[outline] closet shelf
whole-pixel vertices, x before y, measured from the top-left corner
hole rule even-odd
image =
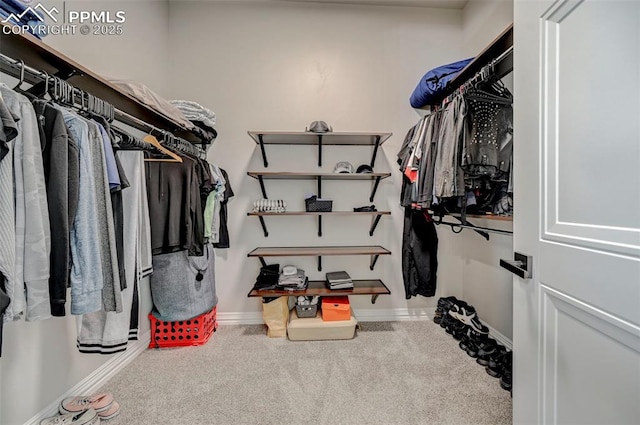
[[[260,146],[263,159],[264,166],[268,168],[268,162],[266,154],[265,145],[311,145],[318,146],[318,166],[322,166],[322,145],[361,146],[375,146],[372,155],[370,165],[373,169],[379,146],[383,144],[393,133],[384,132],[378,133],[356,132],[328,132],[324,133],[302,132],[251,131],[248,131],[249,136]]]
[[[168,131],[183,139],[196,143],[203,143],[194,133],[186,129],[165,115],[158,112],[145,105],[104,78],[66,56],[29,34],[15,34],[10,31],[3,32],[0,47],[0,53],[10,57],[22,59],[26,65],[45,72],[52,76],[56,76],[67,81],[74,86],[110,103],[117,109],[127,114],[154,126]],[[121,121],[138,129],[138,123],[124,115],[116,117]],[[8,24],[0,23],[0,27],[12,27]],[[5,70],[6,65],[0,65],[1,69]],[[31,83],[35,82],[25,79]]]
[[[264,218],[267,216],[318,216],[318,236],[322,237],[322,216],[326,215],[347,216],[351,215],[356,216],[372,216],[372,221],[369,233],[372,237],[382,215],[390,215],[391,211],[361,211],[363,212],[345,211],[317,212],[293,211],[289,212],[280,213],[274,212],[250,212],[246,214],[249,216],[257,216],[260,220],[265,238],[269,235]]]
[[[318,257],[318,271],[322,271],[322,256],[366,255],[371,255],[370,270],[373,270],[380,255],[390,255],[391,251],[381,246],[318,246],[314,247],[258,247],[246,255],[249,257],[258,257],[263,267],[267,265],[263,257],[304,256],[314,256]]]
[[[372,295],[372,303],[374,303],[379,295],[389,295],[391,292],[383,282],[377,278],[373,280],[353,280],[354,287],[350,289],[330,289],[326,287],[326,282],[321,280],[309,281],[307,289],[300,291],[279,290],[279,289],[260,290],[254,289],[249,292],[248,297],[268,297],[291,296],[338,296],[361,295]]]
[[[318,190],[317,196],[321,198],[322,180],[374,180],[372,191],[369,199],[372,203],[381,180],[390,177],[392,173],[315,173],[293,172],[249,172],[246,174],[258,180],[260,185],[263,197],[268,200],[268,198],[263,180],[270,179],[293,180],[317,180]]]

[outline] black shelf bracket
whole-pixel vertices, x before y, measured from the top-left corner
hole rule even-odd
[[[378,224],[382,216],[381,214],[377,214],[372,220],[372,224],[369,233],[370,236],[374,236],[373,235]]]
[[[374,166],[377,154],[380,144],[381,137],[379,134],[375,139],[375,143],[371,161],[370,165],[372,169]]]
[[[318,136],[318,167],[321,167],[322,165],[322,145],[323,137],[320,133]]]
[[[264,218],[263,216],[258,216],[262,227],[263,231],[265,237],[268,237],[269,235]]]
[[[377,176],[374,184],[370,198],[370,202],[373,202],[375,197],[376,192],[378,188],[381,178],[381,176]]]
[[[263,267],[267,267],[267,265],[263,257],[258,257],[260,262],[262,266]]]
[[[262,175],[258,175],[258,179],[263,197],[264,199],[268,199],[268,197],[266,193],[266,190],[263,177]]]
[[[322,237],[322,215],[318,215],[318,236],[321,237]]]
[[[379,257],[379,255],[377,254],[371,256],[370,270],[372,270],[373,272],[376,263]]]
[[[379,295],[380,294],[373,294],[371,298],[371,303],[374,304],[375,304],[377,299]]]
[[[318,265],[317,269],[318,271],[322,271],[322,257],[320,256],[317,257],[318,261]]]
[[[263,134],[258,134],[259,144],[261,149],[261,153],[263,158],[263,163],[265,168],[268,167],[268,163],[267,159],[266,152],[263,139]]]
[[[322,178],[321,176],[317,176],[317,197],[320,198],[322,197]]]

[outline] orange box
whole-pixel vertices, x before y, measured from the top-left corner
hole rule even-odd
[[[321,306],[322,314],[322,321],[334,321],[351,320],[351,311],[348,296],[336,296],[334,297],[323,297]]]

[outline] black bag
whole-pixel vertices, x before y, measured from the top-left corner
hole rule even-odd
[[[261,268],[258,276],[254,285],[254,289],[258,290],[275,289],[278,283],[280,266],[277,264],[272,264]]]

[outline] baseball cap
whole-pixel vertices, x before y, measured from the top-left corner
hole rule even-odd
[[[326,122],[322,121],[313,121],[306,130],[308,132],[321,133],[330,132],[334,131],[332,129]]]
[[[354,168],[352,164],[346,161],[339,161],[334,168],[334,173],[352,173],[354,172]]]
[[[367,164],[363,164],[357,167],[356,173],[365,173],[370,174],[368,173],[373,173],[373,170],[371,166]]]

